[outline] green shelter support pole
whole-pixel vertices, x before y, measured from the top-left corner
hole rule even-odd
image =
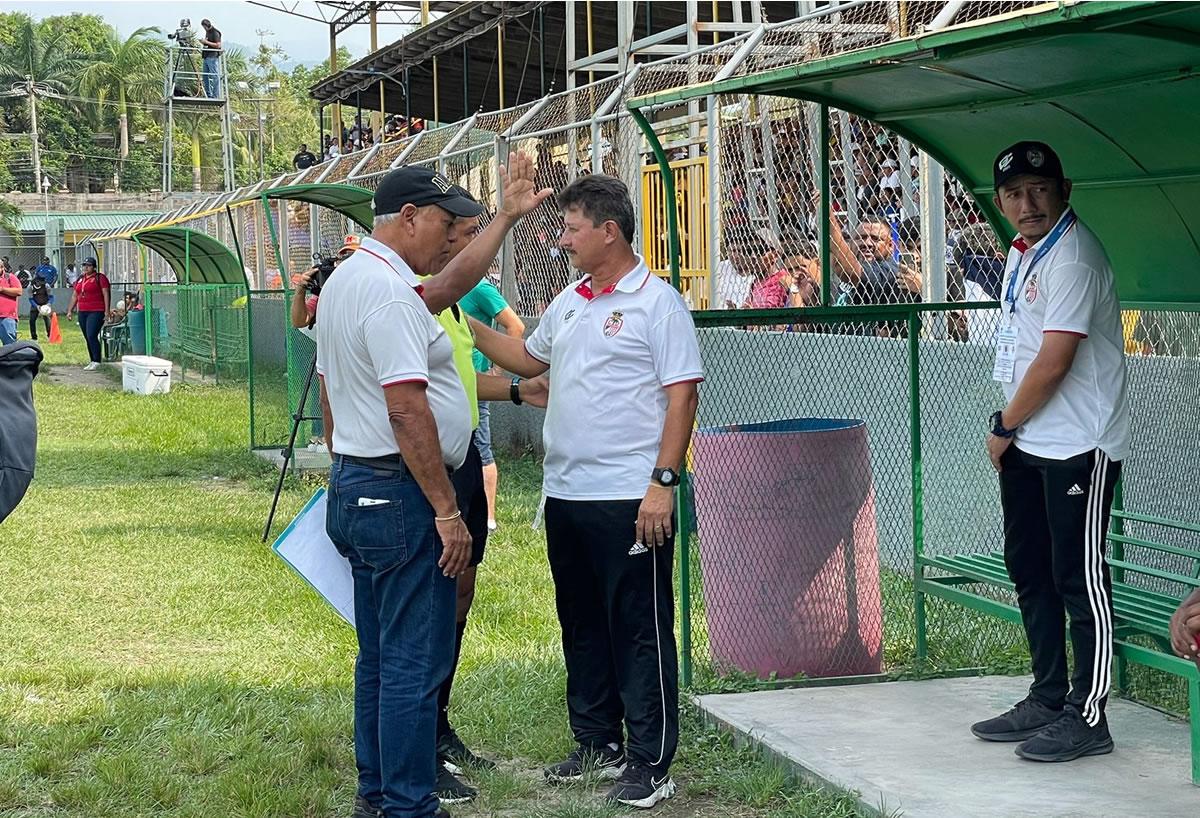
[[[268,196],[264,193],[260,198],[268,226],[271,242],[271,248],[275,256],[280,275],[281,287],[285,295],[285,308],[283,312],[285,319],[283,330],[285,343],[287,403],[288,415],[292,414],[292,333],[290,329],[290,304],[291,290],[285,262],[282,256],[280,239],[275,219]],[[295,462],[292,460],[293,471],[297,468]],[[303,412],[302,406],[298,411]]]
[[[829,107],[823,104],[819,106],[819,133],[820,213],[821,225],[820,229],[821,245],[820,250],[821,280],[821,306],[827,306],[831,304],[831,209]]]
[[[152,291],[148,278],[148,269],[146,249],[136,235],[132,237],[138,249],[140,271],[143,293],[143,306],[145,349],[148,356],[153,355],[153,340],[151,323],[153,316]]]
[[[923,489],[921,445],[920,378],[919,341],[921,326],[921,314],[914,310],[908,317],[909,387],[910,415],[911,483],[913,552],[914,556],[914,613],[916,657],[919,665],[927,662],[927,646],[925,596],[919,585],[925,570],[920,564],[924,549]]]
[[[679,593],[680,623],[680,672],[682,685],[686,688],[691,686],[693,673],[692,664],[691,594],[690,572],[691,510],[687,498],[690,492],[690,477],[686,461],[681,471],[681,480],[676,499],[676,515],[677,523],[676,546],[679,554],[680,586]],[[630,112],[645,136],[658,162],[664,186],[668,225],[668,244],[671,284],[678,292],[680,288],[680,257],[676,193],[672,168],[659,139],[643,113],[638,108],[631,108]]]
[[[680,290],[680,253],[677,210],[678,206],[672,168],[659,139],[643,113],[638,108],[631,108],[630,113],[646,137],[660,167],[664,187],[668,224],[668,249],[671,284],[676,290]]]
[[[252,306],[253,296],[247,280],[245,287],[246,297],[246,322],[247,368],[249,415],[249,429],[250,449],[254,450],[255,430],[255,403],[253,352],[253,323]],[[233,216],[231,207],[227,204],[225,208],[236,255],[240,266],[244,273],[245,265],[235,221]]]

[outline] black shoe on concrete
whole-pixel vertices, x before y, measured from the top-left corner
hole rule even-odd
[[[976,737],[986,741],[1003,742],[1011,742],[1022,741],[1031,738],[1058,720],[1064,711],[1060,708],[1052,708],[1029,696],[999,716],[975,723],[971,727],[971,731]]]
[[[1035,736],[1020,744],[1015,751],[1016,755],[1027,760],[1041,762],[1063,762],[1075,760],[1081,757],[1111,753],[1115,747],[1103,712],[1096,726],[1089,726],[1078,709],[1068,705],[1058,720]]]

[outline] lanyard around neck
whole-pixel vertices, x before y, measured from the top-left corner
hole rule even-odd
[[[1044,242],[1036,252],[1024,275],[1021,279],[1021,288],[1024,288],[1034,268],[1050,251],[1057,243],[1076,223],[1077,217],[1073,210],[1069,210],[1046,238]],[[1016,307],[1017,278],[1020,271],[1020,259],[1017,264],[1009,281],[1005,301],[1009,307],[1009,316],[1015,315]]]

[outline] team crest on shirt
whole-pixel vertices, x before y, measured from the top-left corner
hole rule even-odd
[[[1038,290],[1037,275],[1031,277],[1025,288],[1025,299],[1028,304],[1032,304],[1036,301],[1038,294]]]
[[[603,333],[606,338],[611,338],[619,333],[623,325],[623,313],[619,311],[614,310],[610,316],[606,320],[603,326]]]
[[[575,309],[572,309],[567,312],[563,318],[564,322],[569,321],[573,317],[575,313]]]

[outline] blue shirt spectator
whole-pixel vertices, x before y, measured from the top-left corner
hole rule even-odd
[[[45,280],[50,287],[56,286],[58,274],[58,270],[50,261],[49,257],[43,257],[42,262],[35,270],[35,276],[39,276]]]

